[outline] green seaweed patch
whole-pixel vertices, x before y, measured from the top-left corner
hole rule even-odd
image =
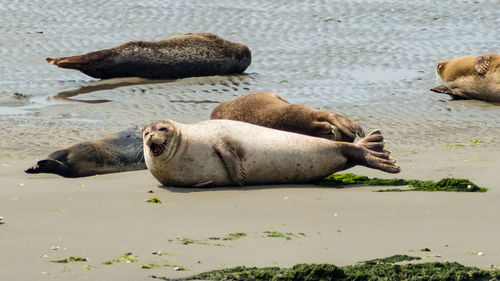
[[[262,268],[237,267],[228,269],[216,270],[181,279],[171,279],[164,277],[154,277],[159,279],[171,281],[176,280],[233,280],[248,281],[252,280],[261,281],[296,281],[300,280],[315,281],[329,281],[338,280],[342,281],[353,280],[453,280],[461,281],[470,280],[500,280],[500,270],[483,270],[473,267],[469,267],[456,263],[442,262],[435,262],[431,263],[408,264],[400,265],[389,263],[362,264],[339,267],[329,264],[298,264],[291,268],[268,267]]]
[[[110,265],[114,263],[124,262],[128,263],[135,262],[139,261],[137,260],[139,259],[130,252],[126,252],[128,253],[123,254],[120,258],[106,261],[103,262],[103,264],[108,265]]]
[[[392,264],[406,261],[421,260],[421,258],[420,257],[416,257],[405,255],[394,255],[389,257],[383,258],[375,259],[362,262],[364,264],[374,264],[387,263]]]
[[[350,173],[343,174],[333,174],[328,177],[323,179],[317,183],[317,185],[326,186],[339,187],[347,185],[370,185],[385,186],[389,185],[394,186],[410,186],[414,188],[410,189],[392,189],[380,190],[380,192],[385,192],[392,191],[390,192],[413,191],[442,191],[465,192],[485,192],[489,189],[482,187],[480,187],[466,179],[450,178],[444,178],[437,182],[430,181],[395,179],[385,179],[371,178]]]
[[[277,238],[283,238],[287,240],[291,240],[293,237],[297,237],[296,235],[290,232],[285,233],[274,231],[264,231],[264,234],[266,234],[266,237]]]
[[[77,257],[69,256],[71,257],[61,259],[59,260],[53,260],[50,262],[59,263],[64,263],[64,264],[72,262],[85,262],[89,260],[86,258],[81,257]]]
[[[141,269],[150,269],[159,267],[159,265],[154,263],[150,263],[152,264],[143,264],[141,267]]]
[[[239,239],[247,236],[247,234],[243,232],[237,232],[235,233],[231,233],[226,236],[221,239],[227,241],[231,241],[238,240]]]
[[[189,269],[183,266],[178,265],[166,264],[165,264],[166,267],[170,267],[175,269],[173,270],[180,271],[185,271]]]
[[[160,204],[162,203],[160,199],[156,198],[153,198],[145,200],[145,202],[149,203]]]

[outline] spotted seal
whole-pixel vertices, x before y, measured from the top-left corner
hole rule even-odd
[[[122,131],[110,136],[104,137],[95,141],[85,141],[79,142],[52,153],[45,159],[38,161],[36,165],[24,171],[29,174],[46,173],[50,173],[57,174],[64,177],[79,177],[118,172],[146,169],[143,155],[141,130],[138,128],[133,128]]]
[[[437,73],[445,83],[430,90],[435,92],[447,94],[451,96],[455,99],[475,99],[493,102],[500,102],[500,54],[488,54],[476,57],[470,56],[454,58],[450,60],[443,60],[438,62],[436,68]]]
[[[316,110],[308,106],[300,104],[291,104],[282,97],[275,93],[269,92],[257,92],[245,95],[239,98],[222,103],[213,110],[211,115],[211,119],[227,119],[246,122],[261,126],[313,136],[325,138],[331,140],[353,142],[357,135],[364,138],[365,134],[360,126],[347,118],[337,114],[321,110]]]
[[[339,142],[267,128],[239,121],[227,120],[208,120],[193,124],[184,124],[167,120],[159,120],[143,128],[143,139],[144,155],[147,167],[154,177],[165,186],[195,187],[264,184],[303,183],[318,180],[331,174],[357,165],[361,165],[391,173],[398,173],[400,168],[390,156],[390,152],[384,149],[385,144],[380,131],[374,131],[356,143]]]
[[[232,74],[244,72],[251,62],[251,53],[248,47],[242,44],[228,41],[214,34],[206,33],[189,33],[184,35],[153,42],[141,41],[134,41],[112,48],[76,56],[55,58],[46,58],[47,62],[62,68],[76,69],[91,77],[105,79],[123,77],[139,77],[153,79],[176,79],[188,77]]]

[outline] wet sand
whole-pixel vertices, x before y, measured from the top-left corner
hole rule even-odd
[[[238,265],[257,266],[288,266],[304,262],[325,262],[341,265],[401,253],[425,256],[438,254],[443,257],[425,260],[455,261],[480,267],[500,263],[498,215],[500,187],[497,174],[500,156],[498,130],[500,106],[479,101],[455,101],[427,90],[440,84],[434,71],[437,60],[460,56],[498,52],[499,24],[496,1],[421,1],[414,3],[369,0],[316,2],[222,1],[212,4],[201,1],[134,1],[129,3],[93,1],[81,2],[35,0],[9,2],[0,4],[0,170],[0,217],[4,217],[0,230],[0,280],[124,280],[146,280],[150,274],[172,277]],[[372,187],[329,189],[306,186],[268,186],[204,191],[164,188],[146,171],[73,179],[49,175],[27,175],[22,171],[54,150],[77,141],[96,138],[157,119],[173,119],[184,123],[207,119],[217,103],[259,90],[277,92],[293,103],[303,103],[342,114],[358,122],[365,130],[381,129],[389,148],[404,170],[398,177],[409,179],[437,180],[446,177],[466,178],[491,190],[484,194],[434,193],[375,193]],[[46,57],[77,55],[134,40],[158,40],[186,32],[213,32],[229,40],[247,44],[252,51],[252,64],[244,75],[195,78],[167,81],[124,79],[98,81],[76,71],[60,69],[45,62]],[[103,265],[104,261],[118,258],[128,251],[139,257],[138,263]],[[88,263],[55,264],[49,260],[79,255],[90,259]],[[296,235],[291,240],[262,237],[264,231],[292,232]],[[223,236],[235,232],[246,232],[248,236],[235,241],[209,240],[211,236]],[[153,263],[185,266],[189,271],[178,271],[164,265],[147,271],[140,265]],[[393,176],[364,168],[354,168],[352,172],[377,177]],[[181,235],[203,243],[184,245],[176,239]],[[164,204],[155,205],[143,202],[150,197],[160,198]],[[170,254],[161,257],[150,254],[157,249]],[[408,252],[429,246],[431,253]],[[482,257],[471,252],[485,252]]]

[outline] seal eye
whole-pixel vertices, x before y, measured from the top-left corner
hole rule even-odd
[[[162,128],[159,128],[159,131],[163,132],[167,132],[168,130],[168,129],[164,127],[160,127]]]
[[[149,135],[149,132],[145,132],[147,133],[144,133],[144,137],[145,136]]]

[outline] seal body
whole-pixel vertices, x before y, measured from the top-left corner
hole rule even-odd
[[[476,57],[469,56],[440,61],[437,63],[436,70],[438,74],[446,84],[431,89],[431,91],[447,94],[457,99],[475,99],[493,102],[500,102],[500,54],[489,54]]]
[[[361,165],[397,174],[401,170],[389,156],[390,152],[384,149],[383,137],[377,130],[355,144],[335,141],[267,128],[243,122],[230,120],[209,120],[194,124],[183,124],[162,119],[143,128],[143,145],[146,164],[153,176],[166,186],[178,186],[193,187],[259,184],[298,183],[309,182],[323,178],[335,172],[357,165]]]
[[[93,141],[87,141],[79,142],[50,154],[47,159],[41,160],[34,166],[24,171],[31,174],[40,173],[51,173],[60,175],[64,177],[79,177],[118,172],[146,169],[143,155],[142,142],[142,136],[139,128],[133,128]]]
[[[48,62],[63,68],[75,69],[95,78],[140,77],[154,79],[174,79],[198,76],[223,75],[244,72],[251,62],[251,53],[248,47],[242,44],[230,42],[214,34],[206,33],[190,33],[184,35],[170,38],[165,40],[152,42],[140,41],[131,42],[112,48],[77,56],[56,58],[47,58]]]
[[[275,93],[269,92],[258,92],[245,95],[239,98],[222,103],[214,109],[211,115],[211,119],[226,119],[242,121],[270,128],[287,131],[339,141],[353,142],[356,136],[365,137],[364,132],[360,126],[347,118],[337,114],[326,111],[316,110],[308,106],[299,104],[291,104],[282,97]]]

